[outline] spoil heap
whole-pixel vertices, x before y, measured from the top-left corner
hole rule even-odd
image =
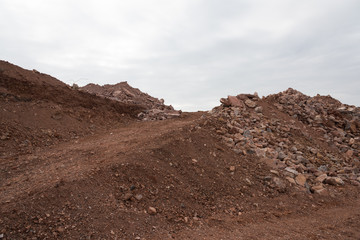
[[[120,102],[127,104],[133,104],[142,106],[146,109],[137,116],[143,120],[162,120],[170,118],[179,117],[182,111],[176,111],[171,105],[169,106],[164,104],[164,100],[155,98],[143,92],[136,88],[131,87],[126,81],[113,85],[109,85],[109,84],[102,86],[95,84],[89,84],[85,86],[80,88],[80,90],[103,97]]]
[[[126,104],[105,99],[72,89],[64,83],[53,77],[35,70],[26,70],[5,61],[0,61],[0,157],[6,157],[13,156],[23,153],[30,153],[40,147],[52,145],[100,132],[136,118],[137,114],[143,110],[142,106],[131,104]]]
[[[212,126],[221,137],[223,141],[237,153],[243,155],[255,155],[271,166],[275,172],[279,172],[291,183],[303,189],[313,193],[326,193],[326,184],[335,185],[342,185],[349,183],[359,186],[360,178],[359,167],[360,109],[353,106],[344,105],[329,96],[320,96],[310,97],[290,88],[283,92],[260,99],[257,94],[241,94],[220,100],[222,105],[213,109],[210,117],[207,117],[207,123]]]

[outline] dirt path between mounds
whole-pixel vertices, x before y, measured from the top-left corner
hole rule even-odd
[[[22,195],[35,191],[46,189],[55,185],[60,181],[66,179],[67,181],[82,177],[86,173],[94,169],[98,169],[104,166],[109,165],[116,161],[117,163],[126,162],[127,158],[123,158],[119,161],[118,155],[128,156],[147,148],[154,147],[153,140],[164,134],[190,124],[198,114],[187,117],[185,120],[159,122],[135,122],[123,127],[111,130],[107,132],[65,143],[53,147],[40,150],[32,154],[22,156],[12,159],[1,159],[1,172],[7,173],[0,183],[0,189],[2,193],[0,196],[0,202],[4,202],[16,199]]]

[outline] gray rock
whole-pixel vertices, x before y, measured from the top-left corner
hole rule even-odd
[[[286,167],[285,170],[286,171],[291,173],[297,175],[300,173],[294,169],[290,168],[291,167]]]
[[[143,197],[143,195],[141,194],[137,194],[136,196],[135,194],[135,200],[136,198],[139,202]]]
[[[325,165],[321,165],[319,168],[318,166],[318,170],[322,172],[327,172],[328,171],[328,167]]]
[[[281,161],[285,159],[286,155],[284,152],[280,151],[278,154],[278,159],[281,160]]]
[[[251,132],[249,130],[245,130],[243,134],[244,137],[248,138],[252,138]]]

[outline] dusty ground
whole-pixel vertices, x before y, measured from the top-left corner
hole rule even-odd
[[[1,141],[2,153],[0,157],[0,239],[360,239],[360,187],[348,184],[341,186],[327,186],[327,193],[322,195],[308,193],[305,189],[284,181],[281,187],[268,184],[269,176],[276,176],[267,163],[252,155],[239,155],[226,146],[212,128],[204,123],[206,113],[183,113],[181,118],[150,122],[139,121],[133,117],[139,109],[132,106],[101,106],[108,101],[68,89],[62,92],[64,99],[76,97],[75,106],[44,96],[33,100],[41,90],[41,85],[34,83],[31,88],[38,89],[27,101],[20,101],[28,91],[22,93],[19,87],[11,88],[16,78],[9,79],[7,75],[1,77],[2,102],[1,119],[3,124],[1,130],[9,132]],[[37,134],[35,138],[30,138],[42,127],[34,124],[35,118],[25,120],[18,116],[16,125],[10,122],[16,117],[15,106],[21,108],[21,116],[28,116],[27,107],[32,105],[32,113],[44,113],[38,121],[49,124],[45,129],[56,130],[59,136]],[[48,112],[54,106],[60,106],[61,118],[52,117]],[[69,112],[72,108],[87,112],[86,117],[77,117]],[[18,146],[16,142],[28,140],[30,145]],[[37,73],[18,70],[25,76]],[[74,136],[67,132],[64,125],[72,129]],[[99,117],[99,112],[108,113],[107,117]],[[83,103],[91,100],[90,107]],[[276,177],[283,178],[281,173]],[[91,128],[92,124],[99,127]],[[75,107],[82,103],[80,108]]]

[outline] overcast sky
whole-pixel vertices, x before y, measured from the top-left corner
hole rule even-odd
[[[354,0],[197,0],[132,0],[127,1],[105,0],[99,1],[71,0],[0,0],[0,58],[25,68],[47,73],[69,84],[76,83],[81,86],[88,83],[109,84],[126,81],[131,85],[155,97],[165,99],[165,103],[186,111],[208,110],[219,104],[219,99],[228,95],[258,92],[260,96],[279,92],[291,87],[311,96],[317,93],[324,95],[329,94],[347,104],[360,105],[360,0]]]

